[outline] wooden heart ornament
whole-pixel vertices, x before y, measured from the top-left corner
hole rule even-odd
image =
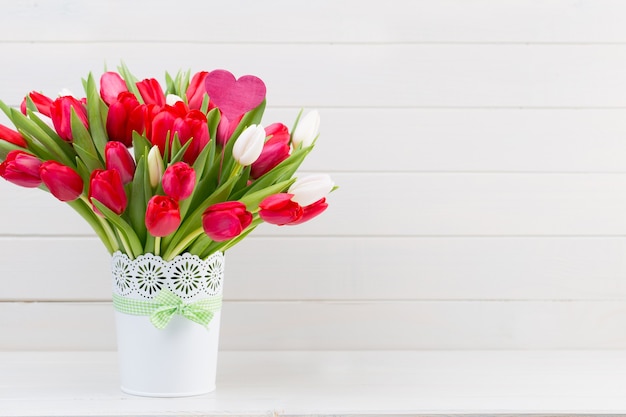
[[[266,86],[260,78],[250,75],[246,75],[236,79],[233,74],[225,70],[213,70],[206,76],[205,85],[206,91],[213,105],[220,109],[221,111],[228,119],[233,120],[239,116],[259,106],[265,98],[266,94]]]

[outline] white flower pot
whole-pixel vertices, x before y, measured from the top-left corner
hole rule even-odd
[[[116,322],[118,351],[122,391],[134,395],[160,397],[175,397],[199,395],[211,392],[215,389],[224,263],[223,253],[214,254],[206,260],[187,254],[182,255],[169,262],[151,254],[143,255],[134,260],[118,252],[112,258],[113,293]],[[211,305],[208,323],[200,324],[182,315],[181,308],[195,304]],[[157,328],[151,320],[157,310],[170,312],[163,328]],[[173,307],[167,303],[159,303],[159,294],[163,291],[173,295],[180,307]]]

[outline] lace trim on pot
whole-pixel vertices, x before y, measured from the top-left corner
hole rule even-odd
[[[189,300],[204,297],[221,295],[222,291],[224,271],[224,256],[222,252],[215,253],[205,260],[201,260],[198,256],[185,253],[176,257],[171,261],[164,261],[161,257],[150,254],[144,254],[132,260],[125,254],[118,251],[113,254],[111,263],[113,286],[113,293],[122,296],[138,299],[152,299],[163,289],[168,289],[183,300]]]

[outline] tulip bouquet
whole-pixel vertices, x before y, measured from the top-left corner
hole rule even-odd
[[[132,259],[142,254],[151,253],[169,260],[180,254],[190,253],[204,259],[215,252],[224,251],[240,241],[262,222],[278,225],[297,225],[314,218],[327,208],[326,195],[336,187],[329,176],[321,174],[296,179],[295,172],[313,147],[318,135],[319,116],[315,110],[297,119],[291,132],[282,122],[263,127],[260,123],[265,106],[265,85],[259,78],[248,75],[237,79],[228,71],[180,72],[174,76],[167,74],[165,88],[155,79],[136,80],[124,64],[115,72],[105,72],[97,82],[91,73],[83,83],[86,97],[76,97],[65,91],[54,99],[34,91],[27,94],[18,110],[0,102],[0,108],[14,124],[15,129],[0,125],[0,177],[20,186],[41,188],[72,207],[89,223],[111,254],[120,250]]]

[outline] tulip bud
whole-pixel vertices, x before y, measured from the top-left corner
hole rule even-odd
[[[21,147],[26,149],[27,145],[25,141],[20,133],[1,124],[0,125],[0,139]]]
[[[335,184],[328,174],[317,174],[316,175],[312,175],[296,180],[289,189],[288,192],[294,195],[292,200],[298,203],[302,206],[307,206],[325,197],[332,190]]]
[[[141,106],[135,95],[129,92],[121,92],[118,96],[110,105],[107,115],[106,128],[108,136],[111,141],[117,141],[121,142],[128,147],[132,146],[132,141],[133,131],[137,131],[142,134],[145,127],[145,122],[142,117],[138,121],[138,116],[143,116],[143,112],[135,112]]]
[[[232,239],[240,235],[252,222],[252,214],[247,210],[245,205],[235,200],[216,204],[207,208],[203,214],[202,219],[203,228],[205,232],[213,241],[219,242]]]
[[[119,172],[114,169],[110,170],[94,170],[91,175],[88,197],[90,201],[97,200],[102,204],[118,215],[122,214],[126,208],[127,204],[127,198]],[[101,214],[94,204],[93,209],[97,214]]]
[[[259,157],[251,166],[250,177],[255,180],[271,170],[288,157],[290,153],[289,140],[289,133],[287,127],[280,123],[276,123],[265,128],[266,135],[271,137],[265,143],[262,151]]]
[[[259,215],[265,222],[277,225],[283,225],[290,224],[300,219],[303,215],[303,208],[297,203],[292,200],[293,195],[286,193],[278,193],[265,198],[259,205],[260,210]]]
[[[292,135],[292,142],[295,148],[301,144],[303,148],[310,146],[318,135],[319,132],[320,118],[319,114],[315,109],[300,119]]]
[[[149,200],[146,211],[145,222],[146,227],[149,233],[156,237],[164,237],[174,232],[178,227],[180,225],[181,219],[178,202],[172,198],[164,196],[156,195]]]
[[[128,91],[126,84],[122,77],[118,73],[112,72],[106,72],[101,76],[100,83],[100,94],[104,102],[109,106],[117,100],[120,93]]]
[[[232,153],[234,158],[240,165],[245,166],[250,165],[256,161],[262,152],[265,138],[265,131],[261,125],[251,125],[245,129],[237,139],[233,147]]]
[[[31,188],[38,187],[41,183],[41,179],[39,173],[39,169],[41,165],[41,161],[33,155],[19,150],[13,150],[8,153],[6,158],[0,165],[0,176],[6,180],[20,186]]]
[[[83,188],[84,184],[82,179],[76,171],[69,167],[61,164],[55,161],[46,161],[41,166],[39,170],[40,178],[54,196],[61,201],[72,201],[77,199],[83,192]]]
[[[149,175],[150,183],[153,188],[157,186],[161,180],[163,173],[164,167],[162,158],[159,149],[159,147],[155,145],[151,149],[148,154],[147,160],[148,166]]]
[[[166,169],[161,180],[164,192],[170,197],[176,200],[182,200],[188,198],[193,192],[195,185],[196,175],[194,169],[185,162],[177,162]]]
[[[146,104],[155,104],[159,106],[164,106],[166,103],[165,96],[162,88],[156,79],[146,79],[136,84],[140,94]]]
[[[34,91],[33,91],[28,94],[28,98],[30,98],[39,112],[49,117],[50,117],[50,109],[54,100],[44,95]],[[26,97],[25,97],[21,104],[20,108],[21,112],[25,115],[27,114]]]
[[[208,74],[205,70],[197,73],[193,76],[189,85],[186,92],[187,101],[190,109],[200,110],[206,93],[205,81]]]
[[[116,169],[120,174],[121,179],[124,184],[126,184],[132,181],[135,173],[136,164],[132,156],[125,145],[122,142],[112,141],[106,144],[105,149],[106,169]]]
[[[61,138],[69,142],[73,141],[73,136],[71,128],[71,114],[73,110],[86,128],[88,128],[88,121],[86,108],[82,101],[70,96],[62,96],[55,100],[50,108],[51,116],[55,129]]]

